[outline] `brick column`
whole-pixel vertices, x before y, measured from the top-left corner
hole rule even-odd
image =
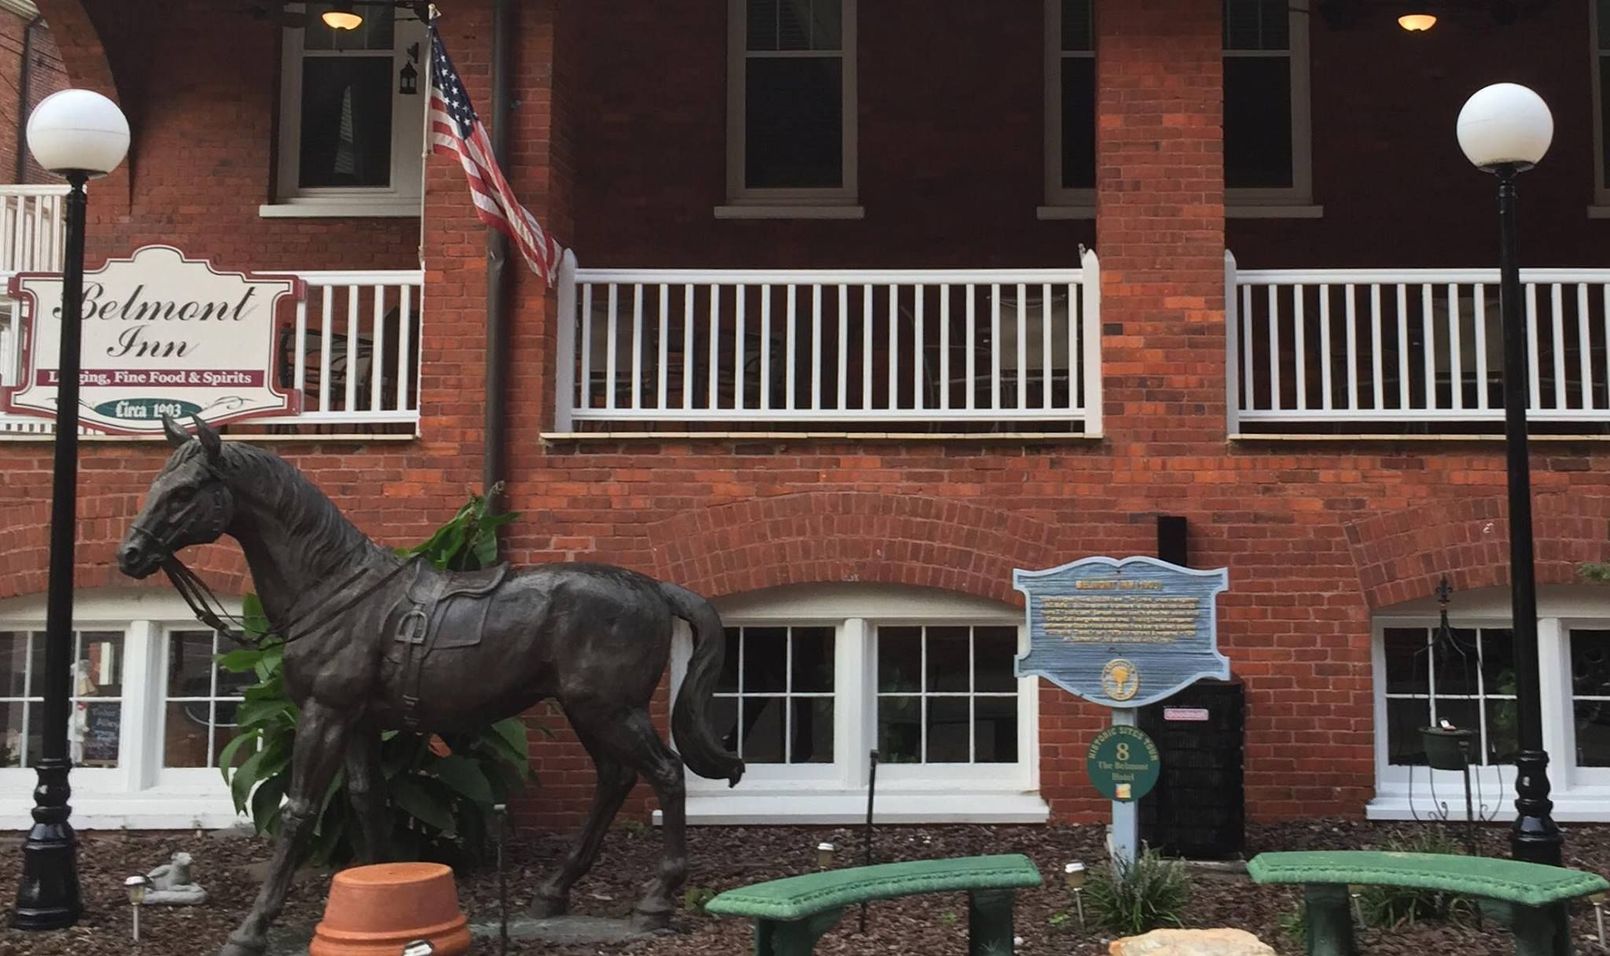
[[[1218,442],[1223,438],[1225,368],[1223,298],[1224,211],[1223,204],[1221,16],[1219,3],[1199,0],[1098,0],[1095,17],[1097,36],[1097,251],[1102,267],[1103,368],[1107,435],[1114,444]]]

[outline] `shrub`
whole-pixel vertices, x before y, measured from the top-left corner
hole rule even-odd
[[[1475,901],[1471,898],[1452,893],[1388,886],[1365,886],[1360,893],[1360,912],[1365,923],[1377,927],[1394,928],[1429,920],[1462,924],[1474,922],[1478,917]],[[1402,836],[1394,836],[1386,841],[1385,851],[1394,852],[1449,854],[1465,855],[1465,849],[1442,828],[1427,827]]]
[[[1121,935],[1137,935],[1159,927],[1181,925],[1180,913],[1190,896],[1189,877],[1183,862],[1166,858],[1147,847],[1133,863],[1114,861],[1110,867],[1096,869],[1084,891],[1091,921],[1098,926]]]
[[[475,732],[428,737],[393,730],[381,735],[382,790],[391,805],[392,852],[400,857],[436,859],[460,866],[484,861],[494,806],[503,803],[531,777],[525,725],[519,718],[509,718]],[[285,693],[283,681],[283,645],[270,644],[260,648],[243,648],[220,656],[219,666],[230,672],[255,674],[256,683],[246,688],[236,716],[237,733],[220,754],[219,762],[237,811],[248,814],[259,834],[279,834],[281,806],[290,781],[290,760],[300,711]],[[487,565],[496,557],[496,528],[516,518],[513,514],[487,514],[486,502],[476,495],[422,545],[399,551],[403,555],[422,554],[440,568],[470,570]],[[310,855],[315,862],[337,866],[355,858],[355,823],[341,772],[323,795]],[[257,597],[248,594],[243,603],[248,632],[259,637],[268,629]],[[250,754],[235,767],[237,755]]]

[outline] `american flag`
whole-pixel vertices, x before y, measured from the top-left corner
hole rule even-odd
[[[436,152],[458,155],[468,179],[471,196],[479,219],[508,236],[532,270],[552,285],[556,279],[562,247],[547,233],[528,210],[519,203],[496,160],[492,144],[435,29],[432,24],[432,87],[429,108],[430,138]]]

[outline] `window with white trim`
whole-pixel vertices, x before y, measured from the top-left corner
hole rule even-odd
[[[855,74],[856,0],[729,0],[729,113],[728,198],[734,202],[800,204],[849,204],[856,197]]]
[[[1595,106],[1594,114],[1595,158],[1595,188],[1596,202],[1601,205],[1610,205],[1610,0],[1589,0],[1590,13],[1593,23],[1591,38],[1593,56],[1592,77]]]
[[[1438,627],[1387,627],[1383,633],[1389,763],[1400,766],[1424,766],[1426,757],[1420,734],[1422,727],[1441,727],[1444,721],[1457,728],[1470,730],[1476,734],[1470,761],[1475,764],[1512,764],[1518,748],[1514,648],[1509,628],[1451,628],[1446,638],[1439,638]]]
[[[1094,205],[1095,165],[1096,92],[1093,0],[1046,0],[1047,75],[1046,80],[1046,200],[1049,205]]]
[[[1309,124],[1308,0],[1223,0],[1224,170],[1227,202],[1252,204],[1305,203],[1311,200]]]
[[[114,631],[74,631],[69,677],[72,687],[68,731],[69,755],[75,765],[90,767],[117,767],[121,737],[123,633]],[[0,695],[0,767],[34,767],[41,756],[45,681],[46,640],[43,630],[0,631]]]
[[[864,818],[869,751],[879,751],[878,793],[902,822],[1042,822],[1048,813],[1038,793],[1038,680],[1015,676],[1015,657],[1025,649],[1021,610],[981,599],[923,589],[881,585],[823,584],[779,588],[718,601],[726,628],[724,669],[707,713],[726,745],[740,751],[748,767],[742,786],[733,791],[723,782],[688,776],[690,820],[706,822],[847,822]],[[679,688],[692,647],[684,634],[678,637],[672,663],[673,693]]]
[[[355,30],[334,30],[320,19],[330,3],[292,4],[292,13],[305,11],[305,26],[286,28],[283,46],[277,199],[281,204],[352,209],[352,214],[419,213],[422,191],[423,121],[428,90],[429,46],[423,23],[386,5],[362,6],[363,24]]]
[[[220,646],[217,632],[206,630],[172,630],[166,636],[166,693],[163,720],[163,766],[171,768],[217,767],[219,753],[234,735],[234,715],[243,699],[243,690],[254,682],[254,675],[225,671],[216,663],[219,654],[232,648]]]

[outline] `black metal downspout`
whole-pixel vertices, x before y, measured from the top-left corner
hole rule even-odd
[[[15,171],[13,182],[22,183],[26,181],[26,164],[28,152],[26,144],[26,125],[31,111],[33,46],[35,29],[43,21],[43,17],[37,15],[28,23],[24,34],[19,81],[19,105],[17,120]]]
[[[494,499],[492,489],[504,479],[507,454],[507,383],[508,361],[507,332],[507,278],[508,239],[498,230],[487,230],[487,333],[485,367],[485,395],[483,487],[489,513],[502,511],[502,501]],[[495,0],[493,27],[491,119],[491,138],[497,160],[504,169],[508,169],[507,148],[510,108],[508,63],[512,5],[509,0]]]

